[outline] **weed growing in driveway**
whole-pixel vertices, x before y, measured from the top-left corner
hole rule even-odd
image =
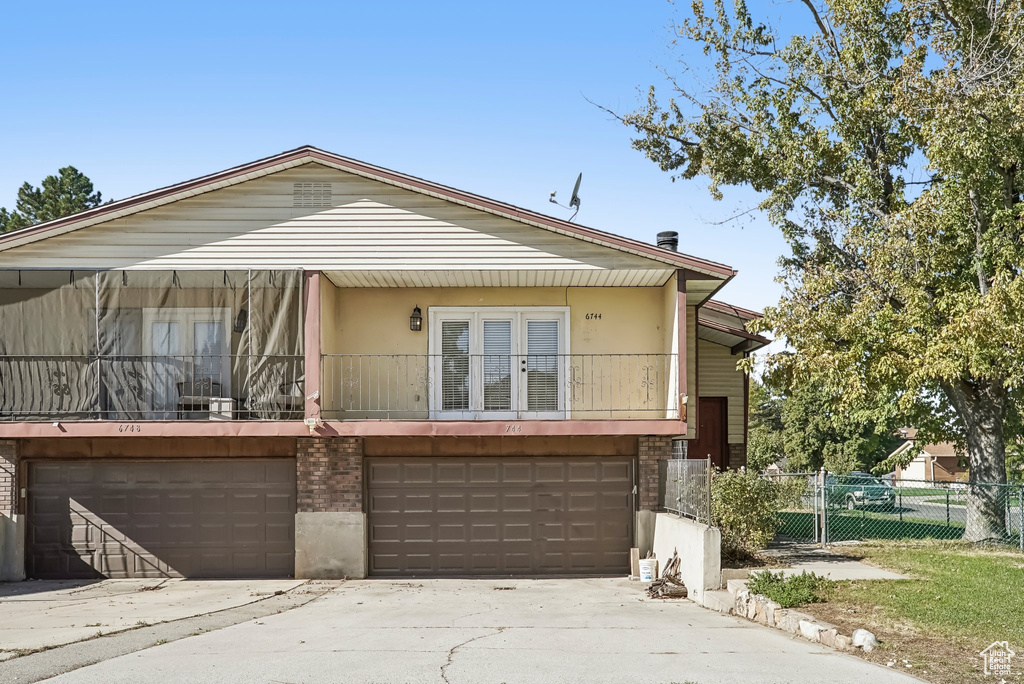
[[[752,574],[748,582],[748,588],[751,593],[763,595],[785,608],[811,603],[824,602],[834,590],[836,583],[828,579],[806,571],[800,574],[787,577],[781,572],[762,571]]]

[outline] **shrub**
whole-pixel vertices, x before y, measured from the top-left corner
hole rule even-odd
[[[728,558],[740,559],[752,556],[757,551],[764,548],[773,537],[780,523],[778,513],[781,495],[778,484],[760,478],[755,472],[727,471],[716,475],[712,482],[711,511],[712,523],[720,529],[722,537],[722,554]]]
[[[784,608],[788,608],[804,604],[826,601],[835,587],[835,582],[829,579],[812,573],[804,572],[799,575],[785,577],[782,572],[774,573],[769,570],[751,574],[748,583],[748,590],[753,594],[761,594],[774,601]]]

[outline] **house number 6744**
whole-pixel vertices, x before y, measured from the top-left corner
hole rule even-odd
[[[522,425],[506,424],[506,433],[521,433]]]
[[[603,317],[601,313],[588,313],[584,316],[586,320],[599,320]]]

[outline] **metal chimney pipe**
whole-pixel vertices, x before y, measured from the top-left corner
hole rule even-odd
[[[674,231],[666,231],[657,233],[657,246],[673,251],[678,251],[678,232]]]

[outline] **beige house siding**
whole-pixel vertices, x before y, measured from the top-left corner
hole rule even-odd
[[[698,373],[701,397],[726,397],[728,416],[728,444],[741,444],[745,442],[744,388],[744,373],[735,367],[742,356],[732,355],[729,348],[703,340],[698,341],[699,368]]]
[[[224,269],[239,268],[298,268],[327,271],[336,284],[351,286],[389,286],[410,284],[388,273],[406,272],[422,284],[490,285],[591,285],[641,286],[662,285],[673,271],[662,263],[542,229],[426,195],[311,163],[72,232],[0,252],[0,268]],[[330,183],[329,207],[295,207],[295,183]]]
[[[614,397],[639,407],[643,364],[655,367],[657,407],[665,408],[670,391],[669,359],[664,356],[671,323],[666,322],[662,288],[338,288],[326,281],[322,288],[322,351],[326,354],[355,355],[427,355],[430,336],[429,307],[569,307],[569,351],[575,363],[582,364],[583,378],[590,383],[599,382],[598,396]],[[328,358],[323,385],[324,405],[333,405],[341,392],[357,393],[348,375],[337,365],[353,363],[351,357]],[[411,380],[401,371],[391,379],[391,397],[403,398],[403,388],[397,384],[417,381],[418,367],[411,369]],[[423,330],[415,333],[409,329],[409,316],[416,305],[423,311]],[[574,355],[629,355],[583,359]],[[375,371],[364,375],[364,382],[376,382]],[[426,409],[426,396],[416,400],[418,409]],[[653,417],[648,415],[615,414],[606,417]],[[401,359],[397,362],[408,364],[416,361]],[[372,396],[365,387],[363,396]]]

